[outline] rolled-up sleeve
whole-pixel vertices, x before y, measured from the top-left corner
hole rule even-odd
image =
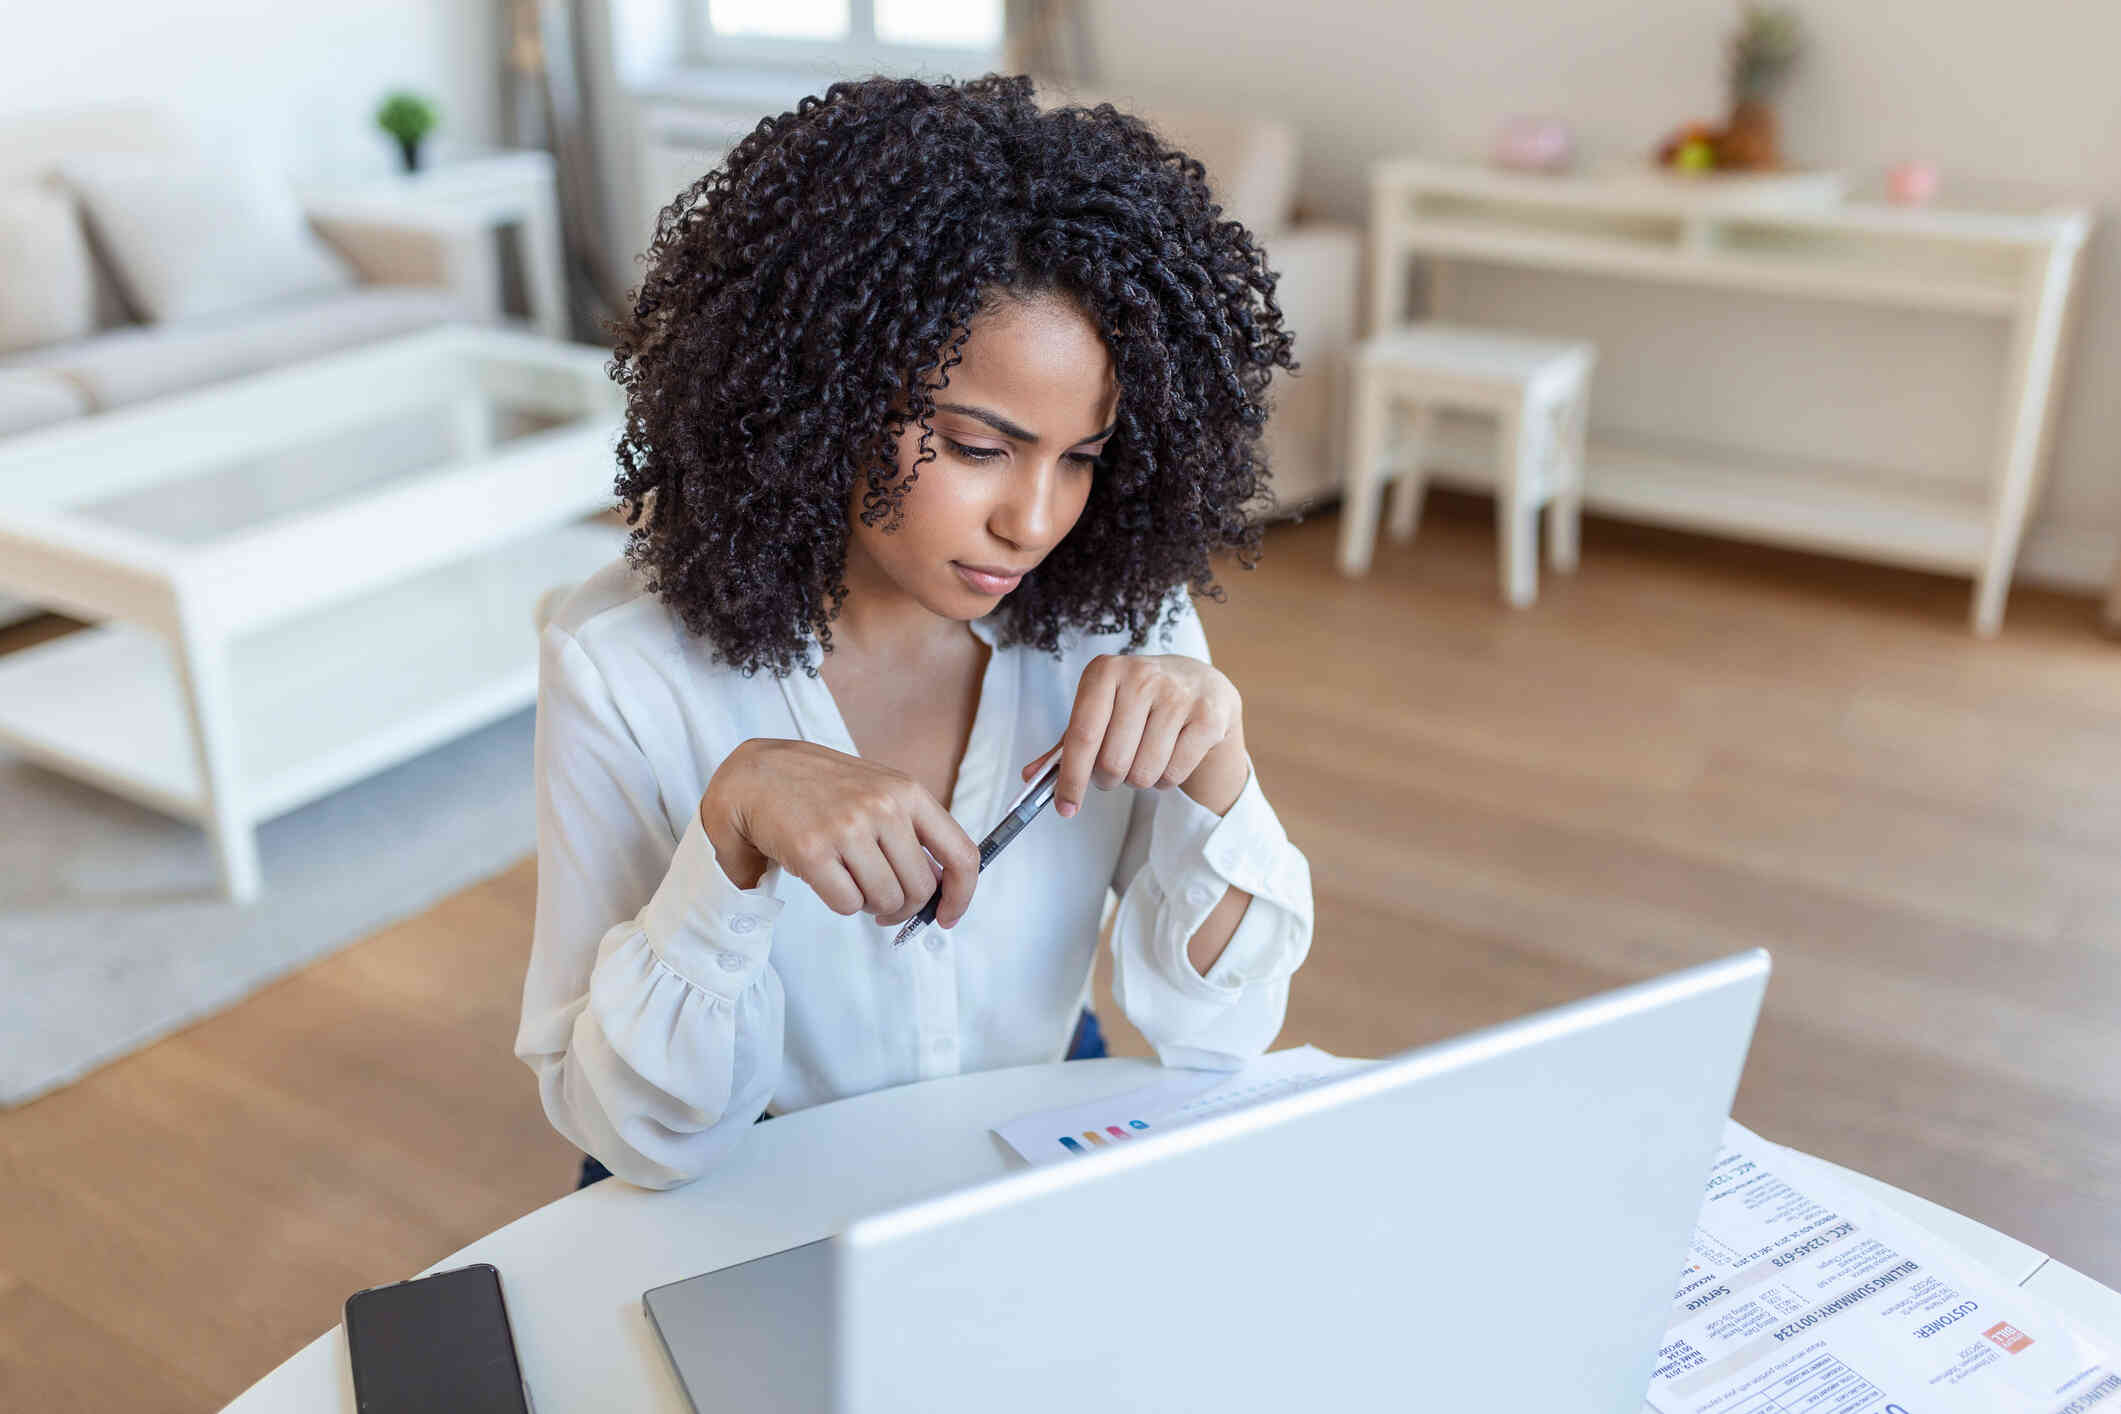
[[[1228,811],[1219,816],[1177,788],[1137,791],[1113,884],[1120,898],[1113,925],[1114,993],[1124,1012],[1166,1065],[1228,1069],[1264,1052],[1283,1025],[1290,977],[1308,955],[1314,910],[1308,861],[1288,838],[1253,773]],[[1186,953],[1190,940],[1232,886],[1252,896],[1228,944],[1203,976]],[[1188,605],[1165,649],[1208,660],[1205,637]]]
[[[646,1187],[669,1188],[701,1174],[746,1131],[773,1094],[781,1061],[784,997],[770,960],[781,876],[776,866],[751,889],[740,889],[723,873],[693,801],[675,839],[654,773],[587,654],[563,628],[547,626],[542,639],[535,764],[539,846],[537,914],[515,1053],[537,1074],[544,1110],[558,1131],[623,1179]]]

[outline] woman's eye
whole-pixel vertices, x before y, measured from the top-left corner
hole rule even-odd
[[[1100,465],[1100,454],[1080,453],[1071,453],[1069,459],[1088,469],[1093,469]]]
[[[969,462],[988,462],[1003,456],[1003,450],[996,448],[973,447],[945,437],[944,441],[954,454]]]

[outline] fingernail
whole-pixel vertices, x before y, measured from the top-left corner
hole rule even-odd
[[[1057,807],[1060,815],[1064,818],[1072,817],[1076,811],[1077,807],[1075,803],[1064,801]]]

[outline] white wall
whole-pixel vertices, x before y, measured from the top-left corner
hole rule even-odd
[[[298,179],[381,171],[396,160],[394,143],[373,126],[373,114],[387,91],[404,86],[431,96],[444,111],[431,149],[439,156],[456,147],[494,144],[501,89],[499,0],[0,0],[0,116],[132,99],[160,104],[211,144],[241,143]]]
[[[1706,0],[1435,0],[1419,6],[1370,0],[1157,0],[1088,0],[1107,88],[1135,92],[1144,104],[1262,107],[1298,122],[1307,151],[1299,199],[1319,214],[1361,220],[1366,164],[1388,152],[1477,153],[1504,116],[1550,110],[1571,118],[1590,154],[1635,156],[1678,120],[1720,110],[1719,53],[1736,8]],[[1798,159],[1868,173],[1903,154],[1927,154],[1944,164],[1947,198],[1996,186],[2034,187],[2097,206],[2106,218],[2086,258],[2083,320],[2057,426],[2052,479],[2027,551],[2029,570],[2087,585],[2104,576],[2121,540],[2121,401],[2104,392],[2121,360],[2121,89],[2111,65],[2121,46],[2121,5],[2039,0],[1999,7],[1980,0],[1809,0],[1814,46],[1783,102],[1787,149]],[[0,115],[118,99],[152,99],[212,141],[249,143],[294,176],[382,170],[396,159],[371,117],[385,90],[404,85],[433,94],[446,112],[435,150],[494,142],[499,126],[501,0],[93,0],[0,0]],[[639,237],[632,115],[615,97],[622,81],[674,59],[678,0],[584,0],[601,39],[599,93],[616,237]],[[1954,442],[1991,349],[1966,329],[1912,325],[1889,337],[1875,329],[1828,330],[1837,344],[1901,337],[1963,382],[1922,429],[1895,446],[1907,407],[1864,431],[1840,409],[1830,426],[1913,470],[1978,471],[1988,449]],[[637,245],[612,252],[613,273],[628,285],[639,277]],[[1517,281],[1516,300],[1545,299],[1538,282]],[[1686,293],[1664,292],[1681,316]]]
[[[1088,0],[1103,72],[1098,87],[1152,102],[1268,110],[1299,123],[1306,155],[1299,199],[1319,214],[1363,220],[1366,165],[1389,153],[1478,156],[1502,119],[1520,112],[1553,112],[1571,121],[1588,156],[1635,158],[1680,121],[1721,117],[1721,49],[1738,7],[1704,0],[1430,0],[1422,5],[1364,0],[1176,0]],[[2022,563],[2029,576],[2089,586],[2103,581],[2121,543],[2121,401],[2111,390],[2121,362],[2121,79],[2121,5],[2070,0],[1800,0],[1813,43],[1781,102],[1785,150],[1794,160],[1868,175],[1907,155],[1931,157],[1944,171],[1942,201],[2037,193],[2095,207],[2101,219],[2082,270],[2082,321],[2057,421],[2050,481]],[[1942,366],[1931,403],[1888,390],[1877,399],[1902,404],[1863,428],[1845,405],[1826,419],[1866,454],[1947,478],[1986,467],[1989,449],[1954,440],[1972,397],[1995,397],[1981,370],[2001,366],[2001,345],[1970,329],[1904,320],[1851,324],[1860,314],[1822,310],[1820,348],[1846,349],[1853,342]],[[1663,327],[1713,315],[1694,294],[1632,286],[1603,298],[1630,304],[1644,343]],[[1797,337],[1795,308],[1750,310],[1763,346],[1733,357],[1732,377],[1760,377],[1744,360]],[[1512,290],[1487,290],[1525,316],[1575,296],[1556,283],[1515,276]],[[1673,399],[1702,397],[1701,370]],[[1784,380],[1792,401],[1801,397],[1802,380]]]

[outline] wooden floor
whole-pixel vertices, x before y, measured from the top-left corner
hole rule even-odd
[[[1866,1170],[2011,1232],[2112,1284],[2121,1280],[2121,644],[2100,635],[2094,602],[2019,591],[1999,641],[1969,637],[1963,584],[1593,522],[1578,576],[1546,581],[1537,607],[1513,614],[1496,603],[1492,531],[1480,504],[1438,498],[1416,547],[1383,546],[1369,578],[1347,582],[1332,571],[1333,516],[1273,531],[1264,565],[1203,614],[1219,662],[1241,687],[1261,783],[1313,865],[1318,929],[1281,1041],[1382,1054],[1743,947],[1768,946],[1777,966],[1736,1113],[1769,1136]],[[191,1029],[0,1120],[0,1409],[210,1410],[334,1322],[348,1292],[416,1270],[568,1188],[574,1154],[545,1127],[528,1072],[509,1054],[534,898],[528,861]],[[1141,1048],[1107,1001],[1103,1014],[1121,1049]]]

